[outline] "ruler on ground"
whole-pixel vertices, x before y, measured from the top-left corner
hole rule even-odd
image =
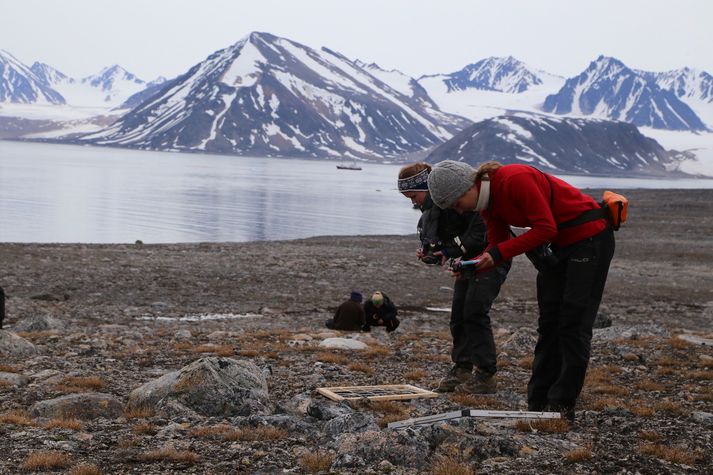
[[[465,417],[498,418],[537,419],[557,419],[561,418],[560,412],[513,411],[493,410],[478,410],[466,409],[464,410],[456,411],[409,419],[389,423],[387,427],[393,429],[397,429],[417,425],[424,425],[454,419]]]

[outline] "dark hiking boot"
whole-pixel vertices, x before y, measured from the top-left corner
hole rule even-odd
[[[456,392],[464,394],[492,394],[496,392],[497,388],[496,377],[494,374],[479,371],[474,373],[472,378],[468,381],[457,386],[455,390]]]
[[[454,366],[445,377],[441,379],[435,391],[442,393],[453,392],[456,387],[471,380],[472,378],[472,369]]]
[[[572,426],[575,422],[575,409],[573,405],[551,405],[550,410],[554,412],[560,412],[561,418],[567,420]]]

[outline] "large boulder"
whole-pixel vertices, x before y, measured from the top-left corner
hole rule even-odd
[[[160,411],[176,412],[183,408],[190,412],[205,416],[244,416],[268,412],[271,407],[266,379],[259,367],[249,361],[220,357],[206,357],[198,360],[177,371],[166,374],[137,388],[130,393],[127,405],[128,409],[147,407]]]
[[[121,402],[111,395],[102,393],[81,393],[67,395],[56,398],[35,403],[29,410],[34,417],[49,418],[75,418],[83,420],[89,420],[100,418],[115,419],[123,415],[123,408]]]
[[[0,353],[12,356],[21,356],[34,355],[37,351],[34,345],[25,339],[12,332],[5,330],[0,330]]]

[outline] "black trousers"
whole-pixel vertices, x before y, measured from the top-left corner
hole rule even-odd
[[[456,365],[468,367],[474,366],[485,373],[496,374],[496,350],[490,320],[490,310],[493,302],[497,296],[510,268],[510,262],[485,272],[479,273],[468,272],[455,281],[451,312],[450,329],[453,341],[452,360]]]
[[[537,278],[537,295],[539,307],[538,335],[531,377],[528,386],[528,405],[531,410],[542,410],[549,404],[551,409],[574,408],[578,396],[583,386],[591,350],[592,326],[600,304],[610,264],[615,248],[613,231],[608,227],[603,233],[555,251],[560,260],[552,269],[539,272]]]

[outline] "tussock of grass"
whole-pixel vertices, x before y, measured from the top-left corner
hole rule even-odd
[[[55,390],[65,393],[75,393],[93,391],[104,389],[105,383],[101,378],[94,376],[90,376],[86,377],[65,377],[60,383],[55,386]]]
[[[677,374],[677,372],[674,368],[670,367],[658,367],[654,373],[658,376],[671,376]]]
[[[372,358],[378,358],[390,355],[392,351],[388,347],[380,346],[370,346],[362,350],[360,350],[360,354],[365,357]]]
[[[646,402],[642,401],[632,401],[627,405],[627,409],[635,415],[641,417],[647,418],[652,417],[655,413],[654,408],[650,407]]]
[[[134,426],[132,428],[133,433],[139,435],[154,435],[157,433],[157,429],[154,425],[147,423],[142,423]]]
[[[20,371],[16,368],[13,366],[4,364],[0,364],[0,372],[15,373],[19,373]]]
[[[641,381],[637,382],[634,386],[637,390],[648,391],[659,391],[657,392],[663,391],[667,388],[664,384],[654,381],[648,380],[646,381]]]
[[[431,464],[430,471],[431,475],[475,475],[476,471],[468,465],[462,462],[444,457],[440,457]]]
[[[299,458],[299,465],[308,473],[313,474],[329,470],[334,459],[334,455],[324,452],[317,452],[313,453],[306,453]]]
[[[698,450],[691,450],[687,448],[682,448],[659,444],[646,444],[639,447],[639,452],[646,455],[651,455],[657,458],[665,460],[673,463],[677,463],[687,465],[693,465],[704,455]]]
[[[661,436],[656,431],[650,430],[641,430],[639,433],[639,438],[652,442],[659,440],[660,440]]]
[[[713,370],[703,370],[699,371],[692,371],[688,372],[684,375],[692,379],[697,380],[713,380]]]
[[[321,352],[314,355],[314,359],[322,362],[343,365],[348,364],[350,360],[348,357],[342,354],[333,352]]]
[[[194,352],[199,353],[213,353],[219,356],[228,357],[234,356],[235,354],[234,348],[230,345],[218,345],[208,343],[210,344],[206,344],[200,345],[193,350]]]
[[[136,406],[134,407],[128,407],[124,409],[124,416],[128,419],[143,419],[153,417],[155,414],[155,409],[149,406]]]
[[[589,389],[591,393],[597,394],[601,394],[622,396],[626,396],[630,394],[630,390],[622,386],[615,385],[611,384],[593,384]]]
[[[673,337],[668,338],[667,343],[674,348],[679,349],[687,349],[691,347],[692,345],[691,343],[682,339],[677,336],[673,336]]]
[[[665,400],[655,405],[655,410],[658,412],[664,412],[674,414],[679,414],[683,412],[683,409],[680,404],[671,401]]]
[[[31,419],[26,411],[15,410],[0,414],[0,423],[7,424],[11,424],[25,426],[32,426],[36,423]]]
[[[101,475],[102,473],[99,467],[93,464],[81,464],[76,466],[70,470],[69,475]]]
[[[197,463],[201,457],[194,452],[187,450],[178,450],[171,448],[162,448],[155,450],[149,451],[139,456],[139,461],[152,462],[161,462],[165,461],[172,462],[177,462],[193,464]]]
[[[570,428],[568,421],[564,419],[539,419],[535,420],[518,420],[515,426],[518,431],[526,432],[564,433],[568,432]]]
[[[84,429],[84,424],[79,419],[73,418],[58,418],[48,421],[45,425],[45,429],[54,429],[56,428],[74,430],[79,431]]]
[[[682,362],[668,355],[658,358],[655,362],[655,364],[659,366],[668,367],[672,367],[681,365]]]
[[[598,411],[606,409],[623,408],[624,406],[623,402],[615,398],[608,397],[596,399],[589,404],[592,409]]]
[[[566,461],[575,463],[584,461],[589,460],[593,458],[593,453],[591,449],[586,447],[582,447],[567,452],[562,456]]]
[[[189,431],[189,435],[192,437],[201,438],[222,437],[227,433],[234,431],[234,427],[224,424],[211,426],[194,428]]]
[[[516,365],[521,368],[529,370],[532,369],[534,358],[533,356],[527,356],[525,357],[520,358],[516,361]]]
[[[193,344],[188,342],[176,342],[171,345],[174,350],[181,351],[188,350],[193,348]]]
[[[359,362],[356,363],[350,363],[347,367],[350,371],[363,373],[367,375],[374,375],[374,369],[372,366]]]
[[[412,370],[405,373],[404,376],[407,380],[413,381],[417,381],[422,379],[426,377],[428,374],[425,370],[416,369],[418,370]]]
[[[231,441],[269,441],[283,439],[287,437],[288,435],[286,431],[282,429],[270,426],[261,426],[254,428],[245,428],[228,432],[223,435],[224,440]]]
[[[21,466],[24,470],[32,471],[43,470],[52,470],[66,468],[70,462],[69,456],[63,453],[54,451],[49,451],[45,452],[35,452],[28,455],[22,463]]]

